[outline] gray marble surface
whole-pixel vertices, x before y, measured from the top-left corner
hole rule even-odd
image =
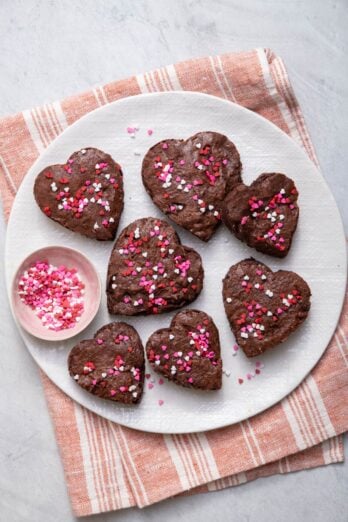
[[[171,0],[80,0],[68,1],[0,0],[0,116],[57,99],[101,83],[194,56],[249,49],[256,46],[270,47],[284,58],[294,87],[303,109],[324,175],[336,199],[348,231],[348,207],[346,203],[348,178],[346,174],[347,152],[344,141],[347,135],[347,113],[348,63],[346,59],[348,11],[347,0],[242,0]],[[3,276],[3,256],[5,225],[0,219],[0,339],[1,347],[0,416],[0,522],[68,522],[73,520],[66,491],[62,469],[36,366],[27,353],[17,333],[8,307]],[[158,521],[190,520],[258,522],[269,521],[346,522],[348,509],[347,489],[348,466],[340,464],[284,476],[272,477],[220,492],[166,501],[142,510],[133,509],[85,518],[94,522]]]

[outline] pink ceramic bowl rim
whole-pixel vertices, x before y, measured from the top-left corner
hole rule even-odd
[[[81,251],[71,248],[58,245],[51,245],[36,250],[25,257],[20,263],[16,271],[11,284],[11,304],[12,312],[16,320],[27,332],[36,337],[46,341],[60,341],[72,338],[85,329],[95,317],[98,311],[101,300],[101,284],[99,276],[92,262]],[[44,327],[40,320],[32,309],[21,301],[18,292],[18,283],[22,274],[30,265],[39,260],[45,260],[54,265],[65,264],[72,268],[76,268],[81,278],[85,285],[84,304],[84,311],[81,316],[80,320],[73,328],[56,331],[50,330]]]

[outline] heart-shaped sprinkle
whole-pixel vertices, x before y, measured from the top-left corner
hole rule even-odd
[[[201,258],[196,251],[181,244],[178,236],[173,228],[167,222],[154,218],[144,218],[135,221],[123,230],[116,242],[111,255],[109,263],[107,281],[107,293],[108,309],[110,313],[126,315],[155,314],[182,307],[196,298],[202,289],[204,275]]]
[[[311,293],[307,284],[300,276],[293,272],[280,270],[275,272],[265,265],[251,258],[242,261],[231,267],[223,281],[223,297],[226,314],[237,342],[248,357],[253,357],[262,353],[266,350],[286,340],[291,333],[306,319],[310,306],[310,299]]]
[[[144,351],[140,337],[133,327],[123,322],[116,322],[105,325],[97,331],[93,339],[80,341],[70,352],[68,360],[69,374],[82,388],[99,397],[128,404],[134,404],[139,402],[142,396],[144,381]]]
[[[218,331],[211,317],[205,313],[197,310],[187,309],[176,314],[171,323],[169,328],[161,329],[153,333],[147,342],[146,351],[148,359],[155,371],[177,384],[187,387],[206,390],[215,390],[221,388],[222,380],[222,361],[220,355],[220,347]]]
[[[245,242],[250,246],[261,252],[278,257],[285,257],[290,249],[293,235],[297,226],[299,211],[297,203],[298,193],[293,181],[283,174],[277,173],[261,174],[249,187],[243,184],[239,185],[227,195],[223,205],[222,217],[228,228],[235,234],[237,238]]]
[[[101,240],[110,240],[114,239],[123,207],[123,181],[121,167],[107,154],[95,148],[86,148],[72,154],[65,165],[53,165],[45,168],[36,178],[34,188],[34,195],[37,203],[45,215],[68,229],[94,239]]]
[[[156,205],[176,223],[188,230],[204,241],[208,241],[221,221],[221,207],[222,201],[228,192],[240,181],[241,164],[239,154],[235,146],[226,136],[213,132],[201,132],[185,140],[169,139],[156,144],[148,151],[143,161],[142,170],[142,177],[144,186]]]

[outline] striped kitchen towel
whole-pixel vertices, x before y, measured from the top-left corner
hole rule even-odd
[[[75,403],[42,374],[43,383],[55,429],[74,513],[78,516],[135,506],[143,507],[174,495],[222,489],[275,473],[283,473],[343,461],[342,433],[348,430],[348,345],[347,340],[348,322],[346,302],[337,330],[321,361],[297,389],[280,403],[259,415],[229,427],[199,434],[175,435],[150,434],[125,428],[97,416]],[[68,126],[90,111],[120,98],[146,92],[173,90],[188,90],[208,93],[240,104],[272,121],[305,149],[312,160],[316,162],[315,154],[307,132],[302,114],[289,82],[282,60],[269,50],[258,49],[253,51],[191,60],[121,81],[116,81],[83,94],[4,118],[0,123],[0,185],[6,216],[8,216],[17,190],[26,172],[44,149]]]

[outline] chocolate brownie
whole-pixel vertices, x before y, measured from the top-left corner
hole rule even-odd
[[[148,314],[156,314],[179,308],[193,301],[201,291],[203,283],[204,274],[200,255],[194,250],[181,244],[180,240],[173,227],[163,220],[149,217],[137,220],[126,227],[121,233],[116,242],[110,257],[107,279],[107,302],[109,312],[113,314],[131,315]]]
[[[306,319],[310,308],[310,289],[305,281],[300,276],[293,272],[281,270],[274,272],[264,264],[250,258],[242,261],[232,266],[223,281],[223,300],[227,317],[238,344],[249,358],[259,355],[268,349],[286,340],[291,333]]]
[[[91,238],[103,241],[114,239],[123,207],[123,180],[121,167],[114,161],[110,155],[94,148],[86,148],[72,154],[65,165],[52,165],[47,167],[37,175],[34,186],[34,195],[37,203],[44,214],[61,225],[70,230]]]
[[[297,203],[298,193],[294,183],[290,178],[280,173],[263,173],[249,186],[240,184],[228,194],[223,203],[222,218],[229,229],[235,234],[237,238],[245,242],[250,246],[261,252],[278,257],[285,257],[290,249],[293,235],[297,226],[299,211]]]
[[[221,221],[221,203],[225,196],[235,185],[241,181],[241,164],[239,154],[234,144],[224,135],[214,132],[200,132],[186,140],[180,139],[170,139],[162,141],[150,148],[143,161],[142,168],[142,177],[144,186],[156,205],[176,223],[189,231],[204,241],[208,241]]]
[[[216,390],[221,388],[222,382],[222,361],[220,355],[219,333],[211,317],[207,314],[196,310],[189,309],[178,312],[173,318],[169,328],[160,329],[153,333],[146,344],[147,357],[155,371],[177,384],[187,387],[205,390]]]
[[[94,395],[102,398],[127,404],[136,404],[141,400],[144,381],[144,349],[140,338],[134,327],[122,322],[114,322],[104,326],[97,331],[93,339],[80,341],[71,351],[68,358],[69,375],[83,388]]]

